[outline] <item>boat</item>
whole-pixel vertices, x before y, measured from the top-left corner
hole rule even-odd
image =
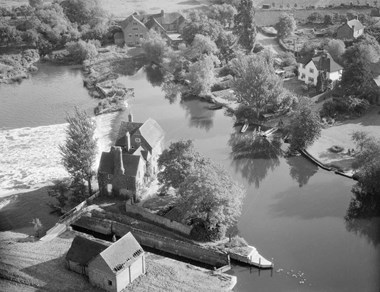
[[[217,104],[214,105],[206,107],[210,110],[218,110],[223,108],[223,105]]]
[[[262,133],[262,135],[263,137],[267,137],[271,135],[279,129],[275,127],[273,128],[272,128]]]
[[[249,126],[249,123],[245,122],[247,123],[243,123],[245,124],[243,125],[240,132],[243,133],[245,133]]]

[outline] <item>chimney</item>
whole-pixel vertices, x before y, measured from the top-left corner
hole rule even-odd
[[[125,136],[126,144],[125,146],[127,151],[128,153],[131,148],[130,133],[128,132],[126,132]]]
[[[133,114],[129,112],[128,116],[128,120],[129,122],[133,122]]]
[[[160,15],[163,16],[164,16],[164,10],[161,10],[161,11]]]
[[[114,175],[124,175],[125,171],[123,165],[122,155],[122,151],[121,147],[112,147],[111,150],[112,153],[113,151],[114,165]]]

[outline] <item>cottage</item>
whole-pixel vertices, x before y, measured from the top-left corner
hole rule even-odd
[[[98,173],[98,179],[100,192],[104,195],[112,193],[116,195],[120,195],[136,201],[136,193],[144,184],[148,178],[156,175],[158,171],[157,161],[159,156],[162,152],[163,146],[164,132],[157,122],[153,119],[149,119],[143,123],[139,123],[133,122],[133,118],[130,113],[128,122],[122,122],[119,131],[115,146],[111,147],[111,152],[102,152]]]
[[[136,15],[132,14],[120,23],[121,28],[123,33],[124,41],[125,44],[129,46],[137,46],[141,44],[141,39],[146,37],[148,30],[145,25],[145,24],[140,21],[137,17]],[[117,37],[117,40],[120,44],[120,37],[122,37],[118,34],[115,38]]]
[[[364,27],[360,21],[356,18],[357,19],[348,20],[342,25],[337,29],[337,38],[346,41],[355,39],[362,35],[364,32]]]
[[[89,239],[79,236],[75,238],[67,254],[66,259],[67,265],[69,269],[75,272],[86,275],[92,285],[97,286],[111,292],[118,292],[122,290],[138,277],[146,272],[145,258],[145,254],[142,248],[132,234],[129,232],[110,246],[95,239]]]
[[[303,58],[299,60],[298,65],[298,73],[299,71],[298,79],[306,83],[307,84],[311,84],[316,85],[318,76],[323,70],[326,74],[326,78],[334,82],[341,79],[343,68],[337,63],[333,59],[329,53],[322,52],[311,58]]]

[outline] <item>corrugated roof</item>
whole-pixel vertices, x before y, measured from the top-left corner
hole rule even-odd
[[[108,245],[92,240],[85,238],[81,236],[76,236],[73,241],[71,246],[66,256],[66,260],[70,260],[70,261],[78,263],[81,265],[87,265],[91,259],[95,257],[103,251],[108,248]]]
[[[364,28],[364,27],[360,21],[356,19],[352,19],[352,20],[347,21],[347,25],[351,28],[352,28],[356,31],[357,31]]]
[[[131,232],[129,232],[121,238],[99,254],[104,260],[113,272],[116,273],[121,270],[128,266],[137,260],[144,252],[140,245],[134,237]]]

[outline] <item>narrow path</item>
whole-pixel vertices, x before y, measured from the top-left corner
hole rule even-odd
[[[284,52],[282,48],[279,45],[276,39],[276,37],[270,37],[265,35],[260,32],[258,32],[256,38],[257,41],[266,48],[267,48],[271,51],[276,55],[280,53]]]

